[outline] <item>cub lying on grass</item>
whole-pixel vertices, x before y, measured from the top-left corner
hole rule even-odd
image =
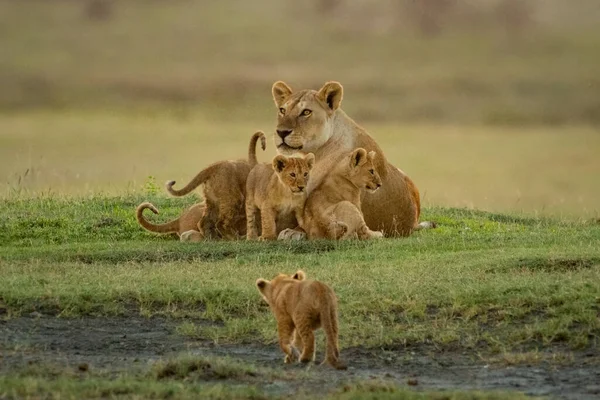
[[[202,233],[198,231],[198,224],[204,214],[205,208],[204,202],[193,205],[185,210],[179,218],[163,224],[152,224],[144,218],[143,213],[144,209],[149,209],[155,214],[159,213],[157,208],[152,204],[148,202],[144,202],[137,207],[136,212],[136,217],[138,222],[142,227],[151,232],[164,234],[167,233],[175,233],[180,237],[181,241],[199,241],[203,239]],[[184,232],[187,234],[183,236]]]
[[[248,150],[248,160],[223,161],[212,164],[200,172],[183,188],[179,190],[174,189],[175,181],[166,182],[166,189],[172,196],[184,196],[200,185],[204,184],[203,196],[206,203],[205,211],[199,224],[198,230],[207,238],[215,238],[236,239],[246,234],[245,201],[247,177],[253,167],[257,165],[256,152],[256,143],[260,138],[262,150],[266,150],[265,134],[258,130],[251,138]],[[187,233],[181,237],[187,237]]]
[[[247,240],[255,240],[258,236],[256,214],[260,210],[261,233],[260,240],[276,240],[278,232],[285,228],[294,228],[302,220],[302,212],[306,198],[306,187],[315,159],[313,153],[304,156],[290,157],[279,155],[272,160],[272,165],[264,164],[255,165],[247,178],[246,199]]]
[[[352,238],[367,239],[384,237],[381,231],[372,231],[367,227],[361,211],[361,188],[373,192],[381,186],[381,179],[374,166],[375,151],[368,152],[362,148],[357,148],[339,161],[311,193],[306,202],[302,227],[307,234],[308,239],[322,238],[333,239],[343,239]]]
[[[338,341],[337,299],[334,292],[329,286],[317,281],[306,281],[304,271],[298,271],[292,276],[280,274],[270,281],[261,278],[256,281],[257,288],[270,307],[276,318],[279,338],[280,347],[286,355],[284,359],[284,363],[292,363],[298,359],[298,348],[303,349],[299,358],[302,363],[314,361],[315,355],[315,339],[313,331],[322,327],[327,338],[326,357],[325,361],[337,369],[347,369],[346,365],[340,361]],[[293,343],[289,342],[293,335]]]

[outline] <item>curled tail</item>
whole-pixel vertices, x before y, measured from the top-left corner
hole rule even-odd
[[[155,206],[148,202],[144,202],[137,207],[136,211],[136,215],[138,223],[144,228],[149,231],[157,233],[170,233],[174,232],[178,233],[179,229],[179,219],[174,220],[167,223],[161,224],[153,224],[149,222],[144,218],[143,213],[144,209],[149,209],[155,214],[159,213]]]
[[[335,305],[337,302],[335,298],[335,295],[331,294],[332,303],[328,307],[324,307],[320,312],[321,325],[325,333],[326,339],[326,359],[325,361],[333,367],[342,370],[347,369],[347,366],[340,360],[338,340],[338,326],[337,313]]]
[[[264,132],[260,131],[256,131],[251,138],[249,145],[248,152],[248,160],[250,167],[254,167],[258,162],[256,156],[256,144],[260,137],[262,151],[266,150],[266,140]]]
[[[172,189],[176,182],[177,181],[168,181],[166,184],[166,189],[171,195],[176,196],[183,196],[188,194],[196,188],[211,178],[215,171],[219,169],[221,163],[216,163],[209,166],[201,171],[185,186],[181,189]]]

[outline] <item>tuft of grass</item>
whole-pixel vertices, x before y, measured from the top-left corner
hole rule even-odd
[[[262,379],[272,378],[276,375],[272,372],[267,375],[266,370],[260,370],[253,366],[229,359],[187,356],[171,360],[165,360],[157,362],[152,369],[151,376],[158,380],[163,380],[168,379],[175,380],[198,381],[205,381],[231,379],[240,380],[257,378],[258,377]]]

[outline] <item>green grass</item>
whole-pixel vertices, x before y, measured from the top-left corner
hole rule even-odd
[[[284,373],[268,369],[258,369],[250,365],[225,359],[186,356],[186,357],[156,363],[147,371],[126,372],[116,376],[106,371],[95,371],[84,368],[74,369],[45,364],[31,365],[23,369],[0,377],[0,396],[4,399],[34,399],[49,396],[63,399],[98,398],[158,399],[247,399],[251,400],[264,399],[281,399],[285,398],[306,399],[314,398],[315,392],[306,391],[306,387],[298,389],[302,381],[315,373],[306,372],[298,374]],[[340,389],[327,393],[321,393],[320,397],[333,400],[368,399],[396,399],[417,400],[424,399],[443,400],[462,399],[485,400],[521,399],[530,398],[518,393],[463,391],[425,391],[417,392],[380,380],[372,380],[344,384]],[[276,381],[288,393],[284,394],[269,393],[265,386]]]
[[[573,350],[597,345],[600,332],[599,312],[600,276],[600,226],[596,224],[458,209],[426,208],[423,218],[439,222],[439,229],[421,232],[407,239],[372,242],[296,242],[292,243],[214,242],[188,244],[153,236],[137,226],[132,213],[141,196],[116,197],[15,199],[3,202],[0,215],[2,251],[0,258],[0,301],[10,317],[34,311],[67,317],[86,315],[126,315],[132,312],[144,315],[193,316],[215,324],[196,324],[182,320],[179,332],[192,337],[210,337],[216,342],[243,342],[255,339],[271,344],[276,338],[274,319],[254,288],[255,279],[304,268],[308,276],[331,284],[340,298],[341,342],[343,346],[393,347],[430,344],[440,349],[460,348],[502,352],[564,344]],[[170,217],[186,202],[152,197]]]

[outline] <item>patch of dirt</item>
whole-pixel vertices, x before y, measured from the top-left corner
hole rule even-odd
[[[441,352],[425,347],[421,348],[390,350],[356,348],[342,349],[342,358],[349,366],[348,371],[337,371],[325,366],[284,365],[282,354],[276,345],[214,345],[211,341],[194,340],[178,335],[175,328],[182,320],[133,317],[64,319],[43,316],[17,318],[0,322],[0,375],[36,362],[60,364],[76,368],[81,365],[117,372],[138,368],[144,369],[153,361],[185,352],[206,356],[226,356],[259,366],[279,368],[289,373],[309,371],[316,372],[294,382],[272,380],[261,385],[262,389],[271,394],[285,394],[297,389],[313,387],[334,389],[352,381],[360,380],[379,379],[409,386],[415,390],[433,389],[478,390],[516,390],[532,395],[571,399],[591,399],[600,397],[600,350],[594,349],[575,354],[573,362],[565,366],[543,362],[536,365],[522,365],[510,366],[488,365],[474,354],[457,351]],[[323,358],[323,342],[319,339],[317,358]]]

